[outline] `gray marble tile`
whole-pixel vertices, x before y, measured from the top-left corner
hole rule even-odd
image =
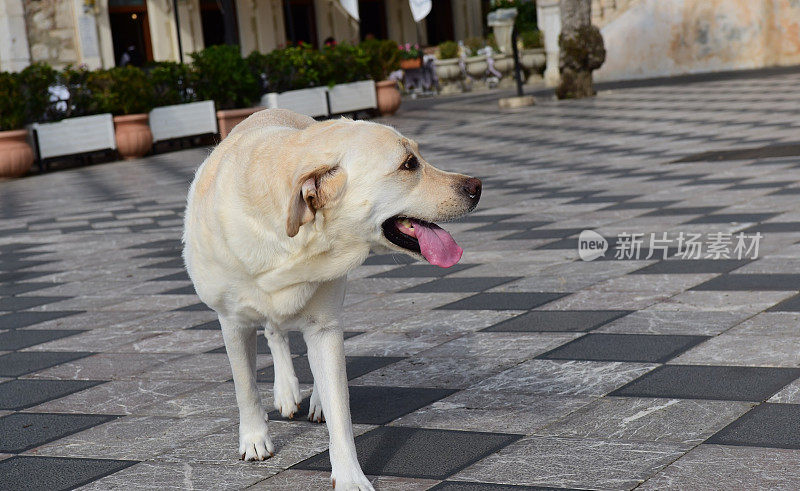
[[[592,403],[583,407],[557,422],[537,431],[536,434],[572,438],[594,438],[633,441],[655,441],[694,444],[701,442],[749,410],[755,403],[746,402],[667,399],[603,397]]]
[[[601,489],[630,489],[638,485],[689,450],[690,446],[670,443],[649,443],[584,439],[584,440],[549,437],[527,437],[484,459],[453,476],[449,480],[489,482],[512,482],[519,485]]]
[[[477,333],[470,333],[425,351],[420,355],[425,357],[468,358],[498,358],[518,363],[536,356],[582,336],[582,333],[528,332],[523,333],[511,332],[481,332]]]
[[[757,336],[797,336],[800,332],[800,313],[796,312],[763,312],[748,319],[729,330],[726,334],[734,335]]]
[[[311,491],[327,491],[331,489],[331,477],[330,472],[322,471],[298,470],[291,469],[282,472],[247,489],[256,490],[283,491],[294,491],[300,489]],[[367,476],[375,488],[384,491],[425,491],[440,482],[436,480],[387,476]]]
[[[507,391],[498,391],[466,389],[393,421],[390,425],[442,429],[484,431],[503,433],[531,434],[537,429],[549,424],[594,401],[595,397],[583,396],[535,396]]]
[[[669,299],[670,295],[666,294],[647,292],[605,292],[584,290],[554,301],[538,308],[538,310],[640,310]]]
[[[601,396],[656,368],[658,364],[612,362],[535,360],[527,361],[496,375],[484,379],[470,386],[475,389],[509,391],[532,395],[566,395]]]
[[[757,489],[792,490],[800,488],[800,450],[713,445],[700,445],[667,467],[644,483],[639,489],[648,490],[720,489]]]
[[[355,385],[371,385],[405,387],[465,388],[489,376],[499,373],[515,364],[514,360],[505,360],[497,358],[477,358],[429,357],[419,355],[363,375],[350,382]]]
[[[142,462],[133,466],[91,483],[80,489],[87,491],[105,491],[111,489],[129,489],[134,482],[136,489],[145,489],[157,491],[168,489],[217,489],[221,486],[228,487],[232,489],[242,489],[263,480],[276,472],[258,466],[232,465],[218,465],[200,464],[192,462]]]
[[[59,365],[27,375],[24,378],[54,379],[99,380],[132,379],[147,370],[180,357],[181,355],[176,353],[166,354],[149,354],[101,353],[81,359]]]
[[[55,442],[46,444],[26,452],[26,454],[65,457],[108,458],[126,460],[148,460],[168,451],[185,445],[190,441],[217,431],[223,428],[229,428],[234,432],[238,418],[218,416],[214,417],[194,417],[184,418],[140,416],[126,416],[121,418],[63,438]]]
[[[800,367],[800,337],[795,335],[775,336],[753,336],[724,333],[702,343],[668,362],[672,364],[711,365],[736,365],[772,367]]]
[[[204,382],[182,381],[115,380],[35,406],[25,411],[29,412],[82,413],[90,412],[94,414],[116,414],[120,415],[137,414],[153,405],[187,392],[195,391],[210,384]]]
[[[764,310],[794,295],[797,292],[741,292],[727,291],[723,292],[705,291],[687,291],[648,307],[645,310],[682,311],[720,311],[755,314]]]
[[[712,312],[697,312],[675,311],[646,310],[632,313],[599,328],[594,332],[644,334],[689,335],[715,335],[726,331],[750,315],[746,313],[734,313],[718,311]]]

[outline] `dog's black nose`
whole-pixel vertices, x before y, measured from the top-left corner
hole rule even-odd
[[[480,179],[474,178],[467,178],[462,185],[462,189],[465,194],[471,199],[474,207],[477,204],[480,198],[482,186]]]

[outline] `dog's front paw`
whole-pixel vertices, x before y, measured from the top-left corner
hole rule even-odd
[[[323,414],[321,402],[319,398],[316,388],[312,393],[310,400],[309,410],[308,415],[308,420],[314,422],[320,423],[325,421],[324,414]]]
[[[354,476],[350,480],[338,479],[333,475],[331,479],[333,487],[337,491],[375,491],[373,486],[367,478],[360,471],[358,476]]]
[[[274,405],[276,410],[280,412],[283,417],[289,419],[293,418],[295,413],[299,410],[301,400],[298,379],[295,377],[282,377],[276,379],[274,383]]]
[[[240,438],[239,451],[242,460],[249,461],[262,461],[274,455],[274,446],[269,436],[266,421],[259,425],[253,425],[253,428],[245,428],[240,425]]]

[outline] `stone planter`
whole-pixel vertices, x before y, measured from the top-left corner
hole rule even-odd
[[[117,115],[113,119],[115,130],[117,150],[124,160],[128,160],[142,157],[152,149],[152,133],[148,124],[148,114]]]
[[[524,68],[537,72],[543,71],[546,61],[546,56],[543,48],[535,48],[533,49],[527,49],[522,51],[520,55],[520,62]]]
[[[251,108],[220,110],[216,112],[218,123],[220,138],[223,139],[229,134],[236,125],[254,113],[267,108],[263,107],[253,107]]]
[[[20,130],[0,131],[0,178],[9,178],[20,177],[26,174],[30,169],[34,161],[34,153],[32,148],[28,142],[28,130]]]
[[[510,54],[512,51],[512,44],[511,42],[512,32],[517,14],[517,8],[507,8],[505,9],[499,9],[489,13],[487,17],[488,25],[493,28],[496,42],[501,52]]]
[[[461,91],[461,87],[459,83],[463,78],[459,65],[459,58],[450,58],[446,59],[437,59],[435,62],[435,68],[440,87],[440,92],[443,94],[455,93]]]
[[[475,78],[482,78],[488,67],[488,64],[486,60],[486,56],[472,56],[465,59],[466,66],[466,70],[469,75]]]
[[[391,115],[395,113],[399,107],[402,101],[401,96],[395,81],[385,80],[376,83],[376,89],[377,107],[381,115]]]

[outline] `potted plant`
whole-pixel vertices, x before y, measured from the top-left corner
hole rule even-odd
[[[404,70],[417,69],[421,67],[422,63],[422,55],[418,44],[411,45],[409,42],[404,45],[398,45],[400,53],[400,67]]]
[[[152,149],[152,135],[148,122],[148,113],[153,106],[153,90],[149,78],[140,68],[132,66],[110,68],[106,70],[97,70],[89,73],[86,82],[97,112],[113,114],[117,151],[126,160],[142,157]]]
[[[258,100],[260,93],[259,81],[253,73],[247,60],[241,57],[238,46],[232,45],[216,45],[192,54],[195,76],[195,89],[198,100],[211,99],[216,103],[220,137],[225,138],[235,125],[262,108],[252,106]]]
[[[56,83],[57,72],[48,65],[41,63],[33,63],[17,74],[7,73],[0,73],[0,177],[18,177],[28,172],[34,160],[34,152],[28,140],[28,130],[22,129],[24,125],[51,118],[51,105],[49,88]]]
[[[28,133],[23,127],[25,120],[24,105],[19,103],[22,99],[22,92],[19,74],[0,72],[0,178],[19,177],[25,175],[29,170],[34,161],[34,155],[33,150],[27,141]]]
[[[369,76],[375,81],[377,106],[379,112],[383,115],[390,115],[395,113],[399,107],[402,100],[395,80],[387,80],[390,73],[398,69],[400,58],[400,49],[394,41],[388,40],[366,40],[359,45],[367,55]]]

